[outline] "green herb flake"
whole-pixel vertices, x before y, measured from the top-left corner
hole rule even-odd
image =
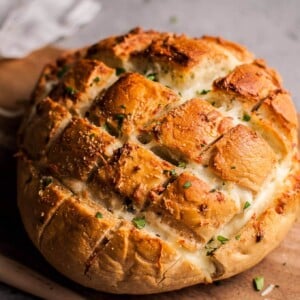
[[[122,127],[125,116],[124,114],[116,114],[114,117],[115,121],[116,119],[118,123],[118,128],[121,129],[121,127]]]
[[[203,89],[204,90],[198,91],[195,93],[198,95],[205,95],[209,93],[210,91],[211,93],[211,90],[207,90]]]
[[[190,188],[192,185],[193,184],[189,181],[187,181],[183,184],[183,188],[186,189]]]
[[[102,213],[101,212],[97,212],[95,215],[96,218],[98,219],[102,219],[103,217]]]
[[[181,161],[178,163],[178,167],[183,168],[185,169],[187,164],[185,162]]]
[[[70,86],[66,86],[65,89],[65,90],[67,93],[68,94],[72,96],[76,94],[77,92],[77,90]]]
[[[213,193],[216,192],[216,189],[214,188],[210,190],[209,193]]]
[[[53,181],[52,177],[47,176],[43,176],[41,180],[42,186],[44,188],[45,188],[50,185]]]
[[[239,234],[235,236],[236,241],[237,240],[240,240],[241,234]]]
[[[250,202],[246,201],[243,208],[244,210],[250,207],[251,206]]]
[[[261,291],[263,289],[264,285],[264,277],[262,276],[258,276],[253,279],[253,284],[256,291]]]
[[[108,122],[105,122],[103,126],[103,128],[107,131],[108,131],[110,126]]]
[[[151,73],[151,74],[146,75],[146,78],[152,81],[155,81],[156,79],[156,74],[155,73]]]
[[[69,67],[70,66],[65,65],[63,66],[58,70],[57,75],[58,78],[62,78],[67,71],[68,71]]]
[[[127,71],[123,68],[119,67],[117,67],[116,70],[116,75],[118,76]]]
[[[250,121],[251,117],[249,114],[245,113],[244,114],[242,120],[246,122]]]
[[[164,175],[165,174],[168,174],[173,177],[176,177],[177,175],[176,170],[174,169],[170,169],[172,170],[163,170]]]
[[[224,244],[229,241],[229,239],[223,236],[219,235],[218,234],[217,239],[218,241],[222,243],[220,244]]]
[[[136,217],[132,219],[132,222],[135,227],[139,229],[141,229],[145,227],[146,223],[145,217],[144,216],[142,217]]]
[[[93,81],[94,83],[98,83],[100,81],[100,77],[98,76],[94,78]]]
[[[171,16],[169,20],[169,21],[171,24],[175,24],[179,21],[178,20],[177,16]]]
[[[125,109],[126,109],[126,107],[123,103],[121,106],[120,104],[120,108]]]
[[[125,117],[125,115],[123,114],[116,114],[115,117],[116,120],[123,120]]]
[[[177,176],[176,170],[175,169],[171,169],[173,170],[170,170],[170,175],[173,176]]]

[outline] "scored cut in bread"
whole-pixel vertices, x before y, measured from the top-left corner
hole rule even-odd
[[[299,162],[297,150],[297,118],[290,94],[283,88],[279,74],[238,44],[214,37],[191,38],[184,35],[147,31],[137,28],[124,35],[107,38],[88,48],[68,53],[53,64],[46,66],[33,93],[30,106],[19,131],[18,204],[24,225],[32,241],[51,265],[71,279],[85,286],[112,293],[144,294],[174,290],[199,283],[208,283],[235,275],[257,264],[281,241],[295,220],[299,204]]]

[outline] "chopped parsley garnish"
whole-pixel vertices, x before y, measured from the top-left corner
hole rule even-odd
[[[151,73],[151,74],[146,75],[147,79],[154,81],[156,80],[156,74],[155,73]]]
[[[251,117],[249,114],[245,113],[244,113],[243,117],[243,121],[247,121],[246,122],[250,121]]]
[[[116,114],[114,118],[116,121],[117,119],[118,124],[118,128],[121,129],[121,127],[122,127],[125,116],[124,114]]]
[[[170,170],[170,175],[173,176],[177,176],[176,170],[175,169],[171,169],[173,170]]]
[[[243,208],[244,210],[251,206],[250,202],[246,201]]]
[[[72,96],[76,94],[77,92],[77,90],[70,86],[66,86],[65,89],[65,90],[67,93],[68,94]]]
[[[229,241],[229,239],[223,236],[219,235],[218,234],[217,239],[218,241],[222,243],[220,244],[224,244]]]
[[[98,76],[94,78],[93,81],[94,83],[98,83],[100,81],[100,77]]]
[[[235,239],[238,240],[240,239],[241,235],[242,234],[239,234],[235,236]]]
[[[52,177],[47,176],[43,176],[41,180],[42,186],[42,188],[45,188],[53,182],[53,181]]]
[[[195,92],[198,94],[196,95],[204,95],[208,94],[211,90],[206,90],[204,89],[200,91]]]
[[[123,68],[119,67],[117,67],[116,70],[116,75],[118,76],[127,71]]]
[[[164,170],[163,173],[165,174],[169,174],[171,176],[176,177],[177,175],[176,170],[174,169],[170,169],[172,170]]]
[[[132,219],[132,222],[135,227],[139,229],[141,229],[145,227],[146,223],[145,217],[144,216],[142,217],[136,217]]]
[[[97,212],[95,215],[96,218],[98,219],[102,219],[103,217],[102,213],[101,212]]]
[[[176,24],[178,20],[177,17],[178,16],[171,16],[169,20],[170,23],[172,24]]]
[[[261,291],[263,289],[264,285],[264,277],[262,276],[258,276],[253,279],[253,284],[256,291]]]
[[[183,184],[183,188],[186,189],[190,188],[192,185],[193,184],[189,181],[187,181]]]
[[[67,71],[68,71],[69,67],[70,66],[65,65],[63,66],[58,70],[57,75],[58,78],[62,78]]]
[[[115,114],[115,119],[118,120],[122,120],[126,117],[125,116],[124,114],[117,114],[116,116]]]
[[[103,126],[104,129],[109,132],[109,131],[113,130],[113,127],[107,122],[105,122]]]
[[[178,163],[178,167],[182,168],[186,168],[186,163],[182,161],[181,161]]]

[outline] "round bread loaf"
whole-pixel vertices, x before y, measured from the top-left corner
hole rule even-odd
[[[25,117],[19,133],[18,203],[23,222],[32,241],[51,265],[71,279],[85,286],[106,292],[136,294],[155,293],[177,289],[199,283],[209,283],[232,276],[255,265],[281,241],[295,219],[299,204],[299,163],[297,151],[297,117],[290,95],[283,87],[279,74],[239,45],[216,37],[191,38],[184,35],[146,31],[137,28],[124,35],[107,38],[88,48],[66,54],[54,64],[46,66],[34,91],[29,109]]]

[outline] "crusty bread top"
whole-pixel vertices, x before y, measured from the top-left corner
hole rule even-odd
[[[242,46],[214,37],[191,38],[184,35],[147,31],[137,28],[122,36],[111,37],[78,52],[66,54],[53,65],[46,66],[33,94],[31,106],[20,129],[19,205],[23,221],[31,238],[47,259],[59,270],[78,282],[97,289],[119,293],[151,293],[175,289],[200,282],[208,282],[233,275],[255,264],[277,245],[293,221],[299,205],[299,162],[297,156],[297,117],[289,93],[283,89],[279,75],[262,61],[257,59]]]

